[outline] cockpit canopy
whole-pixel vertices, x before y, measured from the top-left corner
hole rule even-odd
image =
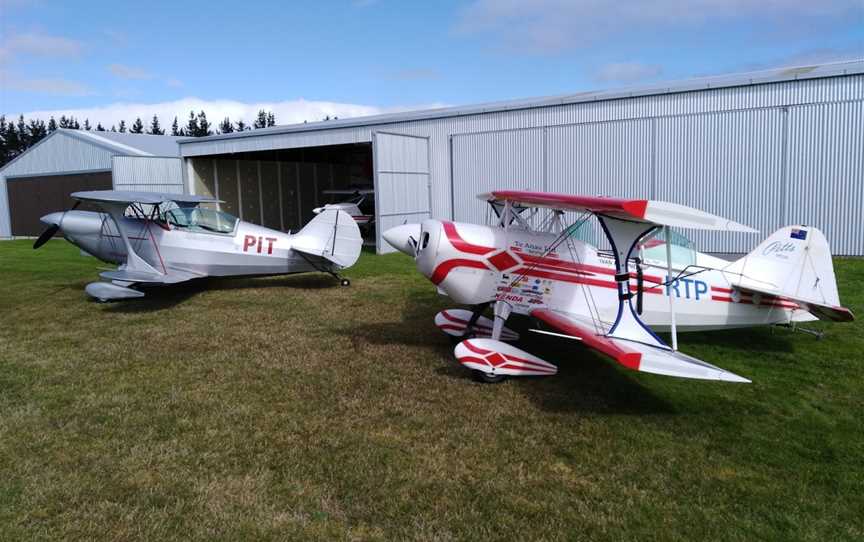
[[[189,231],[196,231],[209,233],[232,234],[239,219],[230,214],[212,209],[197,207],[176,207],[164,212],[164,220],[169,224],[175,227]]]

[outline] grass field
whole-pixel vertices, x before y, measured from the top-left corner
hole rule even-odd
[[[772,329],[682,336],[682,349],[755,381],[750,385],[689,381],[630,372],[563,340],[525,342],[525,348],[560,364],[558,377],[512,381],[497,385],[476,384],[453,362],[450,342],[431,324],[435,312],[449,305],[401,254],[379,257],[366,254],[348,274],[353,286],[344,289],[324,275],[209,282],[153,291],[141,300],[110,304],[89,302],[82,290],[102,265],[63,241],[53,241],[37,252],[26,241],[0,242],[0,540],[227,540],[250,539],[295,540],[459,540],[468,539],[861,540],[864,535],[864,333],[863,323],[816,325],[829,331],[825,339]],[[836,261],[843,303],[864,316],[864,260]]]

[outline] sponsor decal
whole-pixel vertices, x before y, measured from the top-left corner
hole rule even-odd
[[[807,230],[795,228],[791,229],[790,238],[801,240],[806,240],[807,234]]]

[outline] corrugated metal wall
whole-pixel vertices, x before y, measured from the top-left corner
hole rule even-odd
[[[177,158],[113,156],[113,173],[114,189],[119,190],[146,191],[183,194],[185,192],[183,174],[183,163],[181,159]]]
[[[861,208],[862,158],[861,128],[864,74],[790,81],[538,107],[372,125],[189,142],[181,145],[182,154],[189,156],[371,141],[374,129],[429,137],[432,216],[442,217],[474,216],[463,193],[487,190],[495,171],[510,178],[537,170],[536,142],[515,148],[510,139],[529,135],[479,136],[472,141],[469,134],[498,132],[546,127],[546,188],[573,192],[587,187],[604,194],[642,195],[647,170],[659,184],[661,172],[667,184],[653,186],[657,197],[667,193],[674,202],[681,192],[714,211],[767,230],[783,218],[777,208],[786,209],[784,222],[816,212],[806,198],[795,200],[802,186],[818,181],[821,192],[812,196],[828,203],[825,208],[841,205],[846,214]],[[837,254],[864,254],[860,232],[851,221],[836,221],[831,213],[824,217],[813,216],[812,223],[824,229]],[[750,249],[756,242],[755,236],[699,236],[704,250],[739,252]],[[771,200],[779,178],[784,199]],[[727,184],[745,189],[745,193],[718,190]],[[459,163],[455,156],[471,157],[473,164]],[[824,106],[824,112],[807,111]],[[457,174],[458,167],[472,168]]]
[[[700,250],[714,252],[748,252],[764,237],[788,224],[803,223],[823,229],[836,254],[864,255],[864,236],[859,225],[864,201],[864,102],[780,107],[598,123],[453,136],[453,219],[479,223],[490,219],[484,203],[476,201],[475,194],[497,187],[539,189],[555,192],[659,199],[693,206],[758,228],[762,235],[734,234],[694,231],[685,232]],[[495,183],[508,172],[512,175],[506,182]]]

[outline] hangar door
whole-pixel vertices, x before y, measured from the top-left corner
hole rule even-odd
[[[406,223],[419,223],[430,217],[430,190],[429,141],[428,137],[392,133],[378,131],[373,134],[374,185],[376,201],[376,247],[379,254],[395,251],[382,237],[382,233],[392,227]]]
[[[7,190],[10,213],[11,232],[12,236],[38,236],[45,228],[38,218],[52,212],[69,209],[75,202],[69,196],[72,192],[92,190],[110,190],[112,186],[112,175],[110,171],[102,171],[78,174],[52,175],[12,178],[7,178]]]

